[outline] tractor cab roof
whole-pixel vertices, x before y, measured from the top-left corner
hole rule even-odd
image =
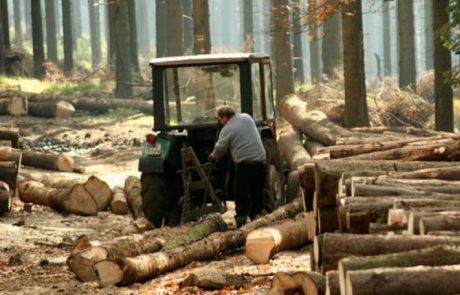
[[[225,63],[238,62],[258,60],[264,59],[268,59],[270,57],[266,54],[262,53],[223,53],[221,54],[210,54],[192,55],[171,57],[167,57],[155,58],[151,59],[150,64],[151,67],[158,66],[192,65],[201,64],[208,64]]]

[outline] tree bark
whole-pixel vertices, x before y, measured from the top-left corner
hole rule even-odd
[[[452,216],[460,216],[460,208],[456,209],[457,208],[436,207],[432,207],[434,208],[430,208],[414,209],[407,213],[407,231],[409,235],[420,234],[419,227],[420,223],[420,219],[424,217],[430,217],[447,215]]]
[[[243,246],[247,235],[251,231],[259,227],[266,226],[275,221],[294,216],[304,208],[301,200],[297,199],[292,202],[277,209],[270,214],[266,215],[243,226],[238,230],[214,233],[203,239],[189,245],[178,247],[169,251],[164,251],[151,254],[146,254],[131,258],[120,258],[107,260],[103,260],[95,264],[95,268],[97,272],[100,286],[105,286],[114,284],[121,285],[125,285],[155,277],[164,273],[184,266],[193,261],[207,260],[211,259],[223,251]]]
[[[6,182],[0,180],[0,216],[7,212],[9,212],[11,208],[11,198],[9,186]]]
[[[314,254],[315,260],[320,257],[318,251],[321,251],[321,259],[320,264],[324,273],[330,270],[336,270],[340,259],[351,256],[367,256],[383,254],[387,254],[419,249],[439,245],[447,245],[460,246],[460,238],[427,236],[400,236],[396,235],[392,236],[374,235],[335,234],[327,233],[323,236],[322,250],[315,240]]]
[[[298,132],[293,129],[291,125],[286,124],[281,130],[278,140],[278,147],[281,153],[288,163],[290,170],[296,170],[304,164],[311,158],[310,156],[303,146]]]
[[[429,217],[428,216],[420,218],[419,225],[420,235],[425,235],[430,233],[428,232],[441,231],[460,231],[460,215],[455,214],[453,215],[441,215]]]
[[[344,65],[343,64],[343,57],[342,34],[342,24],[340,8],[337,7],[337,0],[332,0],[334,1],[329,1],[330,5],[334,5],[334,11],[323,24],[323,31],[324,35],[322,39],[322,49],[323,72],[330,77],[328,78],[334,79],[334,70]]]
[[[130,176],[125,179],[124,189],[127,195],[127,199],[128,203],[133,215],[134,219],[141,217],[145,216],[144,215],[142,208],[141,185],[140,179],[138,177]]]
[[[398,34],[399,40],[399,84],[400,88],[404,88],[409,87],[415,90],[416,82],[416,73],[415,50],[414,20],[414,0],[407,0],[405,1],[398,1],[398,5],[397,9],[398,15],[398,26],[399,30]]]
[[[193,52],[196,54],[207,54],[211,53],[211,41],[209,21],[209,5],[208,0],[193,0],[193,18],[194,40],[194,47]]]
[[[339,276],[339,272],[337,271],[330,271],[326,273],[326,289],[325,294],[328,295],[340,295],[340,289]]]
[[[280,295],[289,294],[293,290],[300,290],[304,294],[324,294],[326,287],[326,280],[324,276],[318,273],[314,272],[293,272],[295,273],[277,272],[272,281],[271,289],[269,291],[267,295]]]
[[[67,75],[72,72],[74,64],[73,59],[73,40],[72,23],[71,0],[62,0],[62,9],[63,31],[64,67],[64,71]]]
[[[67,172],[72,172],[76,170],[74,161],[71,157],[64,154],[46,153],[22,150],[22,165],[28,166],[51,170]]]
[[[277,253],[284,250],[293,249],[301,246],[305,244],[309,241],[313,240],[315,232],[311,233],[308,224],[312,221],[310,216],[311,214],[303,214],[294,220],[281,223],[270,227],[257,229],[257,230],[250,232],[246,238],[245,251],[246,256],[253,262],[257,264],[265,264]]]
[[[1,180],[7,183],[11,192],[15,192],[15,191],[17,187],[17,177],[20,167],[21,163],[20,158],[18,162],[12,161],[4,161],[0,162],[0,180]]]
[[[127,200],[127,195],[123,188],[119,187],[120,186],[115,186],[113,189],[113,198],[110,205],[111,210],[114,214],[121,215],[127,214],[129,210],[129,206]]]
[[[45,0],[46,19],[46,34],[47,52],[48,60],[52,62],[57,65],[58,63],[57,40],[56,19],[56,9],[55,5],[56,1],[54,0]]]
[[[45,75],[45,69],[44,64],[45,60],[44,51],[44,46],[43,29],[42,22],[41,1],[31,1],[32,21],[32,28],[33,50],[34,73],[34,77],[41,78]]]
[[[116,90],[115,88],[116,97],[121,98],[127,98],[132,97],[132,86],[131,67],[130,44],[130,36],[128,12],[128,0],[118,0],[116,3],[116,19],[115,23],[116,33],[116,67],[115,71],[116,81]]]
[[[457,281],[460,274],[460,266],[449,266],[429,267],[419,266],[407,268],[382,268],[369,270],[348,272],[346,280],[346,289],[347,294],[359,295],[372,294],[455,294],[460,292],[460,285]]]
[[[12,96],[12,97],[4,99],[0,99],[0,115],[4,115],[21,116],[27,115],[28,111],[28,102],[27,98],[18,96]]]
[[[397,176],[398,178],[409,179],[431,179],[454,180],[460,180],[460,168],[459,164],[454,166],[446,167],[437,167],[429,168],[427,167],[424,169],[421,168],[415,171],[402,173],[398,173]]]
[[[4,140],[11,141],[11,144],[13,148],[20,148],[19,139],[19,130],[18,128],[8,127],[0,127],[0,140]]]
[[[66,118],[71,117],[74,112],[75,112],[75,108],[69,103],[64,101],[52,102],[34,102],[29,102],[28,114],[34,116],[38,117],[51,118]]]
[[[72,213],[79,215],[96,215],[97,211],[97,205],[93,197],[89,193],[81,184],[77,184],[69,190],[65,189],[60,190],[53,188],[48,188],[36,181],[25,181],[19,183],[18,190],[19,188],[19,196],[22,201],[26,203],[35,203],[35,204],[47,206],[57,211]]]

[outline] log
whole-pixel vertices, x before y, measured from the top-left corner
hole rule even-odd
[[[318,231],[318,233],[333,232],[337,229],[339,228],[338,219],[338,215],[337,210],[335,206],[326,206],[317,209]]]
[[[431,231],[426,233],[428,234],[426,235],[441,236],[445,236],[460,237],[460,231]]]
[[[113,197],[112,191],[106,182],[93,175],[92,174],[83,185],[83,186],[92,196],[96,202],[99,211],[103,211],[108,208]]]
[[[314,294],[319,295],[325,293],[325,277],[319,273],[313,272],[293,272],[295,273],[277,272],[272,281],[270,291],[266,294],[271,295],[298,294]]]
[[[404,211],[407,217],[407,233],[411,235],[416,234],[420,234],[419,228],[420,222],[421,217],[428,217],[448,215],[456,216],[460,216],[460,208],[433,207],[428,208],[413,208],[408,212]]]
[[[436,136],[434,135],[443,136],[450,136],[453,134],[451,133],[435,131],[427,129],[412,127],[398,127],[378,126],[372,127],[357,127],[351,128],[353,131],[363,133],[369,133],[382,134],[390,132],[391,133],[400,133],[403,135],[428,136]]]
[[[407,226],[402,224],[390,224],[374,223],[370,223],[369,226],[369,234],[400,234],[405,230],[407,229]]]
[[[127,214],[129,210],[129,208],[127,200],[127,195],[124,190],[124,189],[116,185],[113,189],[113,198],[110,205],[111,210],[114,214],[121,215]]]
[[[436,246],[398,253],[359,257],[348,257],[340,260],[338,270],[341,290],[345,290],[345,282],[347,273],[351,271],[375,269],[375,268],[392,267],[405,268],[419,265],[428,266],[439,266],[460,264],[460,248],[456,247],[440,246]]]
[[[134,99],[101,98],[78,97],[59,95],[54,95],[38,94],[14,91],[10,91],[7,93],[2,93],[0,97],[15,95],[27,97],[29,102],[52,101],[64,101],[70,103],[77,109],[92,111],[96,111],[102,113],[106,112],[110,109],[121,108],[133,108],[145,114],[153,114],[153,105],[151,101],[138,100]]]
[[[306,111],[307,104],[303,101],[295,94],[291,94],[284,97],[277,106],[280,113],[294,128],[301,131],[310,138],[326,146],[335,145],[337,138],[351,136],[356,134],[330,121],[324,113],[316,110],[309,112]]]
[[[0,216],[7,212],[9,212],[11,208],[11,196],[9,186],[6,182],[0,181]]]
[[[89,193],[81,184],[77,184],[70,189],[58,189],[45,187],[43,184],[35,181],[23,181],[18,184],[19,194],[19,198],[24,202],[47,206],[57,211],[72,213],[79,215],[96,215],[97,211],[97,205],[94,199]]]
[[[324,149],[324,145],[316,141],[310,139],[305,141],[304,146],[304,147],[311,156],[312,158],[317,159],[329,159],[330,157],[328,152],[324,152],[323,149]]]
[[[76,169],[75,167],[75,163],[72,157],[61,153],[47,153],[31,151],[23,150],[22,157],[22,161],[23,165],[33,167],[51,170],[66,172],[72,172]]]
[[[27,115],[28,109],[28,102],[27,98],[19,96],[13,96],[8,98],[0,99],[0,115],[22,116]]]
[[[456,294],[460,293],[460,284],[456,281],[460,276],[460,265],[454,266],[440,266],[436,267],[418,266],[407,268],[381,268],[369,270],[362,270],[348,272],[346,280],[346,294],[360,295],[369,294]]]
[[[125,285],[155,277],[164,273],[184,266],[193,261],[210,260],[220,253],[227,250],[243,246],[245,242],[245,239],[249,232],[257,228],[268,225],[272,223],[295,215],[303,210],[303,203],[301,199],[297,199],[292,202],[276,209],[271,213],[246,224],[237,230],[214,233],[203,239],[189,245],[178,247],[168,251],[162,251],[157,253],[145,254],[131,258],[120,258],[103,260],[95,264],[95,268],[100,286],[117,285]]]
[[[326,289],[325,294],[328,295],[340,295],[339,272],[338,274],[338,271],[328,271],[326,274]]]
[[[47,175],[42,178],[41,181],[45,186],[58,189],[69,189],[76,185],[77,184],[84,184],[86,180],[85,178],[77,177],[78,178],[74,178],[64,177],[66,178],[57,177],[54,175]],[[30,179],[33,180],[35,179]]]
[[[447,167],[443,167],[422,169],[410,172],[402,173],[398,173],[397,177],[407,179],[432,179],[455,180],[460,180],[460,164],[455,166]]]
[[[85,282],[97,280],[97,275],[93,267],[94,263],[107,259],[112,259],[120,257],[134,257],[143,254],[156,252],[163,248],[165,250],[173,249],[177,247],[186,245],[207,236],[213,232],[225,230],[226,226],[222,218],[217,215],[210,215],[201,222],[184,232],[169,228],[158,231],[147,232],[143,235],[137,234],[119,238],[104,244],[93,242],[85,243],[83,247],[81,242],[76,244],[73,251],[67,260],[67,264],[71,270],[76,274],[78,279]]]
[[[12,147],[16,148],[20,148],[19,139],[19,130],[18,128],[8,127],[0,127],[0,140],[7,140],[11,141]]]
[[[0,162],[0,180],[6,182],[8,185],[11,192],[15,191],[17,187],[17,177],[19,169],[19,168],[18,164],[14,161],[2,161],[4,162]]]
[[[393,171],[411,171],[429,167],[441,167],[451,165],[449,166],[455,165],[451,162],[425,162],[415,161],[411,162],[389,161],[355,161],[343,159],[344,160],[328,160],[318,161],[315,165],[315,190],[318,194],[318,208],[329,205],[336,205],[336,196],[338,192],[338,186],[339,180],[344,172],[353,170],[380,171],[388,172]]]
[[[125,181],[124,188],[125,191],[127,195],[127,200],[130,208],[133,215],[134,219],[141,217],[145,216],[144,215],[142,208],[141,185],[140,179],[138,177],[132,176],[128,176]]]
[[[184,280],[180,282],[180,288],[187,287],[195,286],[200,288],[211,289],[222,289],[228,286],[232,286],[237,289],[242,287],[246,284],[250,282],[242,275],[228,273],[220,269],[212,267],[200,267],[202,268],[193,269]]]
[[[72,116],[75,111],[73,105],[68,102],[64,101],[44,101],[38,102],[31,101],[29,104],[28,112],[30,116],[49,118],[68,118]]]
[[[298,132],[292,128],[292,126],[288,124],[284,124],[282,128],[279,135],[278,142],[278,147],[281,153],[286,160],[291,170],[297,170],[301,166],[307,162],[311,157],[302,145],[301,138]]]
[[[284,250],[293,249],[297,248],[313,240],[314,236],[312,236],[308,225],[313,220],[313,213],[302,213],[294,220],[290,220],[270,227],[257,229],[249,233],[246,238],[245,249],[245,254],[250,260],[256,264],[265,264],[277,253]]]
[[[393,200],[381,200],[381,201],[370,203],[352,203],[347,206],[346,219],[346,230],[350,233],[369,233],[369,224],[372,222],[385,223],[388,218],[388,211],[393,205]]]
[[[415,195],[419,195],[423,194],[431,196],[431,195],[436,196],[446,196],[449,194],[425,191],[422,186],[421,188],[415,187],[393,186],[372,185],[368,184],[356,184],[352,190],[353,196],[357,195],[360,196],[402,196],[406,195],[408,196]]]
[[[420,235],[425,235],[429,232],[444,231],[460,231],[460,215],[456,214],[445,214],[441,215],[435,216],[428,217],[430,216],[422,217],[420,218],[419,225]]]
[[[460,201],[445,201],[433,199],[409,199],[403,200],[405,199],[401,200],[395,200],[393,206],[393,208],[397,209],[401,209],[408,210],[412,208],[433,207],[460,208]]]
[[[326,233],[323,237],[323,245],[322,250],[318,250],[320,245],[314,245],[314,251],[315,259],[320,256],[316,251],[321,251],[322,259],[321,261],[322,271],[325,272],[332,270],[336,270],[338,266],[338,261],[343,258],[351,256],[366,256],[382,254],[387,254],[401,252],[439,245],[447,245],[460,246],[460,238],[432,236],[409,236],[369,235],[339,234]],[[317,240],[313,241],[316,244]]]

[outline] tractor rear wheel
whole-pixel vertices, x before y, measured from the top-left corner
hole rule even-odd
[[[267,169],[267,175],[264,192],[265,198],[265,209],[270,212],[277,208],[285,203],[285,199],[284,184],[285,180],[284,178],[283,163],[281,155],[277,147],[276,141],[272,138],[264,138],[263,143],[266,151]]]

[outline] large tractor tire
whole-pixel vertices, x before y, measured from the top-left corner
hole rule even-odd
[[[262,140],[266,151],[267,169],[267,174],[264,192],[265,200],[265,209],[270,212],[277,208],[285,203],[285,197],[284,184],[285,180],[283,163],[281,155],[277,147],[276,141],[272,138],[266,138]]]
[[[293,170],[288,174],[286,188],[285,199],[286,197],[286,202],[290,202],[300,196],[301,191],[300,188],[300,184],[299,173],[297,170]]]
[[[166,182],[164,175],[152,173],[142,173],[141,180],[142,189],[141,193],[143,202],[143,212],[147,219],[156,227],[160,227],[163,223],[170,225],[178,225],[180,218],[179,204]]]

